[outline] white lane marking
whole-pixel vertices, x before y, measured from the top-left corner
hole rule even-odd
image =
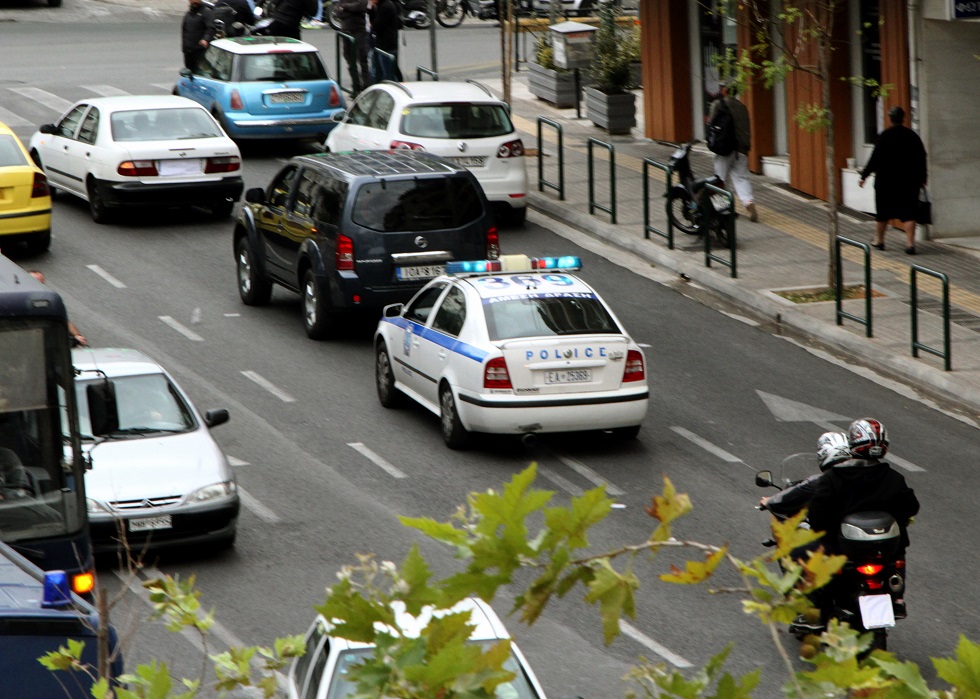
[[[679,426],[671,426],[670,429],[703,449],[729,463],[742,463],[741,459],[737,457],[688,430]]]
[[[352,443],[347,443],[347,445],[357,451],[370,461],[393,477],[398,479],[407,478],[407,475],[375,452],[361,442],[354,442]]]
[[[115,569],[115,574],[128,590],[149,607],[153,607],[149,597],[149,591],[140,584],[138,577]],[[219,621],[214,619],[208,633],[221,641],[229,648],[235,647],[242,648],[246,645]],[[200,653],[215,651],[213,647],[205,648],[199,633],[188,628],[183,628],[179,633]],[[145,568],[141,571],[146,580],[153,580],[165,577],[162,572],[154,568]],[[287,676],[276,670],[275,675],[277,684],[284,692],[288,687]],[[256,654],[250,661],[254,668],[261,669],[264,663],[260,655]]]
[[[579,496],[583,495],[583,490],[567,479],[550,469],[539,465],[538,474],[572,496]]]
[[[0,121],[1,121],[11,128],[17,128],[21,127],[34,126],[33,123],[6,109],[0,106]]]
[[[281,518],[269,508],[254,498],[255,497],[239,486],[238,491],[242,505],[244,506],[263,521],[270,524],[277,524],[281,522]]]
[[[554,456],[567,467],[575,471],[594,484],[605,486],[607,494],[614,496],[619,496],[625,494],[625,491],[604,478],[587,466],[569,456],[554,452]]]
[[[624,635],[629,637],[643,645],[673,665],[678,668],[688,668],[693,667],[691,663],[645,635],[626,621],[620,620],[620,627]]]
[[[59,113],[66,112],[73,103],[54,94],[38,88],[32,87],[24,87],[18,88],[10,87],[11,91],[33,100]]]
[[[246,466],[250,465],[250,463],[234,457],[226,455],[226,457],[230,465],[234,467]]]
[[[223,316],[228,318],[241,317],[241,313],[224,313]]]
[[[885,457],[883,460],[900,467],[911,472],[925,472],[925,469],[918,466],[913,463],[889,453]]]
[[[170,316],[157,316],[160,320],[192,341],[200,342],[204,341],[202,337],[180,323]]]
[[[131,94],[115,86],[102,84],[97,84],[95,85],[83,85],[82,87],[104,97],[122,96]]]
[[[121,288],[126,288],[126,284],[125,284],[110,274],[98,265],[93,264],[86,267],[116,288],[123,289]]]
[[[288,403],[295,402],[296,399],[291,396],[254,371],[248,370],[240,373],[261,387],[265,389],[283,401]]]

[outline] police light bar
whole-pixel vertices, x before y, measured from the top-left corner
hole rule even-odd
[[[501,256],[498,260],[451,261],[446,263],[446,275],[465,276],[483,275],[495,273],[515,273],[541,271],[573,271],[581,269],[582,265],[580,258],[576,256],[549,257],[533,258],[519,254]]]

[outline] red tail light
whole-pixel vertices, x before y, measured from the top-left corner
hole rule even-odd
[[[117,169],[117,173],[123,176],[157,176],[158,173],[155,161],[149,160],[139,160],[135,161],[125,161],[120,164]]]
[[[638,350],[629,350],[627,354],[626,362],[624,370],[623,382],[629,382],[645,380],[645,371],[643,355]]]
[[[231,109],[236,110],[243,110],[243,104],[240,93],[237,89],[232,89],[230,96],[230,105]]]
[[[338,234],[336,248],[336,270],[354,270],[354,247],[352,239],[344,235]]]
[[[509,389],[513,388],[504,357],[496,357],[488,361],[485,366],[484,381],[484,388]]]
[[[43,173],[39,173],[35,172],[33,182],[31,194],[31,198],[38,198],[48,196],[50,195],[50,191],[46,177]]]
[[[856,567],[857,571],[863,575],[868,576],[872,576],[876,575],[882,571],[884,565],[878,564],[865,564]]]
[[[233,156],[225,157],[212,157],[207,159],[207,163],[205,169],[205,173],[211,174],[215,173],[232,172],[240,169],[241,165],[240,158]]]
[[[499,259],[500,254],[499,235],[496,227],[491,227],[486,234],[486,256],[488,260],[494,260]]]
[[[341,102],[340,93],[336,86],[331,85],[329,94],[328,103],[330,107],[336,107],[340,106]]]
[[[521,139],[517,139],[513,141],[505,143],[498,147],[497,156],[499,158],[519,157],[524,155],[524,147]]]
[[[419,144],[405,141],[393,140],[390,145],[390,148],[394,150],[411,150],[424,152],[425,148]]]

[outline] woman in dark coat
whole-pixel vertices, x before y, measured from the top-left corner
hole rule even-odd
[[[397,61],[399,31],[403,25],[393,0],[369,0],[368,14],[370,21],[372,40],[374,48],[372,66],[374,81],[379,82],[383,80],[395,80],[400,82],[403,78]],[[377,51],[382,51],[393,56],[393,60]]]
[[[881,133],[870,159],[861,174],[859,186],[863,187],[865,180],[871,173],[875,173],[876,231],[873,247],[884,251],[884,237],[888,221],[895,219],[900,221],[907,237],[906,254],[915,255],[915,237],[916,216],[920,189],[927,183],[927,163],[926,152],[919,136],[912,130],[903,125],[905,114],[903,108],[895,106],[888,112],[892,126]]]

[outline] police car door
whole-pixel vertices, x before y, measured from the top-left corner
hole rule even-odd
[[[455,351],[466,316],[466,303],[464,291],[454,284],[446,293],[432,315],[430,327],[426,330],[419,342],[420,346],[418,365],[420,372],[436,380],[425,382],[423,387],[426,392],[423,396],[426,401],[438,406],[438,393],[439,381],[446,373],[447,367],[459,356]]]
[[[428,327],[438,300],[446,289],[447,282],[436,282],[425,288],[411,300],[402,317],[406,321],[399,326],[399,331],[401,343],[392,347],[393,361],[398,368],[397,380],[403,383],[421,402],[431,402],[430,398],[437,389],[437,378],[424,370],[426,366],[431,366],[433,360],[425,355],[433,352],[435,345],[430,341],[422,341],[425,335],[432,332]]]

